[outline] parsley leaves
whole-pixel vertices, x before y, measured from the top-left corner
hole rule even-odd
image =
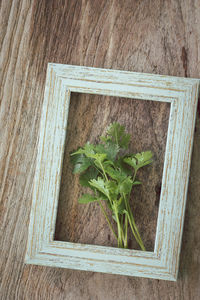
[[[115,122],[108,127],[105,136],[100,137],[101,143],[94,145],[88,142],[81,148],[71,154],[71,161],[74,167],[73,172],[75,174],[79,173],[80,175],[79,180],[81,185],[91,189],[92,194],[84,193],[79,200],[79,203],[85,204],[93,202],[98,202],[107,221],[110,228],[118,241],[118,247],[124,248],[128,248],[128,223],[135,238],[143,251],[145,248],[134,220],[129,201],[133,186],[140,185],[141,183],[136,177],[137,171],[141,168],[153,162],[151,150],[126,156],[120,155],[121,150],[127,149],[130,141],[130,134],[125,132],[125,127]],[[117,224],[117,235],[102,204],[101,205],[102,200],[112,212],[112,217]]]

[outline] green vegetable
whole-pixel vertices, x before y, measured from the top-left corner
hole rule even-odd
[[[84,147],[71,154],[71,161],[74,167],[73,172],[74,174],[79,173],[80,175],[79,180],[81,185],[91,189],[92,194],[83,194],[79,201],[79,203],[85,204],[93,202],[98,202],[111,230],[116,238],[118,243],[118,247],[123,248],[128,248],[128,227],[129,225],[133,235],[142,250],[146,251],[134,219],[130,206],[130,195],[133,187],[141,184],[140,180],[136,180],[137,171],[141,168],[153,162],[151,150],[131,155],[120,155],[120,151],[127,149],[130,141],[130,135],[125,132],[125,127],[117,123],[113,123],[107,128],[106,135],[101,137],[101,143],[94,145],[87,142]],[[105,210],[102,201],[106,204],[108,208],[112,213],[112,217],[115,221],[117,226],[117,234],[113,227]]]
[[[83,194],[82,197],[77,201],[80,203],[85,204],[91,202],[97,201],[98,199],[98,198],[93,196],[90,194]]]

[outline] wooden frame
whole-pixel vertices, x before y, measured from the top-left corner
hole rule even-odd
[[[33,193],[33,198],[29,229],[29,233],[25,263],[32,264],[86,270],[169,280],[175,281],[177,277],[185,208],[194,128],[198,93],[199,80],[120,71],[49,63],[48,66],[40,132]],[[167,141],[164,165],[161,193],[154,252],[148,252],[99,246],[87,245],[58,241],[54,241],[54,234],[57,210],[66,132],[68,111],[70,99],[70,92],[75,92],[116,96],[146,100],[162,101],[171,103]]]

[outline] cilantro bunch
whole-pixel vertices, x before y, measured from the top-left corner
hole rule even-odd
[[[141,182],[136,179],[137,171],[152,162],[152,152],[150,151],[141,152],[141,153],[125,155],[124,152],[128,147],[130,140],[130,135],[125,132],[125,127],[115,122],[110,125],[107,130],[106,135],[101,137],[101,143],[94,145],[87,142],[84,147],[71,154],[71,161],[74,166],[73,173],[80,173],[79,182],[84,187],[90,188],[91,193],[85,193],[78,201],[83,204],[94,202],[98,202],[110,228],[116,238],[118,243],[118,247],[123,248],[128,248],[128,226],[129,226],[137,242],[142,250],[146,251],[133,216],[130,205],[130,195],[133,187],[141,184]],[[111,223],[102,203],[104,201],[110,211],[111,209],[112,217],[116,221],[117,228],[117,233]]]

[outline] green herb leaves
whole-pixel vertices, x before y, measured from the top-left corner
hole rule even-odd
[[[130,141],[130,134],[125,133],[125,127],[121,125],[118,123],[114,122],[108,127],[105,138],[102,135],[101,139],[103,142],[108,143],[114,144],[120,147],[120,148],[127,149]]]
[[[107,130],[106,135],[101,137],[102,142],[97,145],[86,143],[83,148],[79,148],[77,151],[71,154],[71,161],[74,167],[73,173],[80,173],[79,181],[82,186],[90,189],[93,194],[83,194],[79,200],[79,203],[85,204],[97,201],[107,221],[109,226],[118,242],[118,247],[128,248],[128,223],[135,238],[142,250],[145,250],[142,240],[137,229],[129,203],[131,191],[133,187],[142,184],[136,178],[137,171],[141,168],[151,163],[152,163],[152,152],[148,151],[126,156],[120,155],[121,150],[127,149],[130,141],[130,135],[125,132],[125,127],[117,123],[112,123]],[[108,208],[112,213],[112,217],[117,224],[117,235],[101,202],[101,201],[104,201]]]
[[[125,157],[123,161],[134,168],[135,172],[136,171],[140,168],[145,166],[153,162],[152,156],[152,152],[151,151],[147,151],[145,152],[137,153],[137,154],[130,157]]]
[[[84,204],[96,201],[99,199],[89,194],[83,194],[81,198],[79,198],[78,202]]]
[[[73,172],[74,174],[83,172],[84,171],[90,166],[91,166],[91,161],[86,156],[82,154],[79,154],[74,157],[73,158],[71,161],[74,165],[74,169]]]
[[[97,181],[96,179],[90,180],[89,184],[93,187],[95,188],[107,197],[108,197],[109,200],[109,192],[108,188],[107,188],[104,180],[100,177],[98,177]]]
[[[127,177],[125,180],[120,183],[119,184],[119,191],[122,196],[126,195],[130,195],[132,188],[134,182],[133,181],[131,178],[132,177]]]
[[[90,180],[95,179],[96,179],[99,173],[98,169],[97,169],[94,167],[90,167],[88,170],[80,175],[79,180],[80,184],[84,187],[91,187],[89,183]]]

